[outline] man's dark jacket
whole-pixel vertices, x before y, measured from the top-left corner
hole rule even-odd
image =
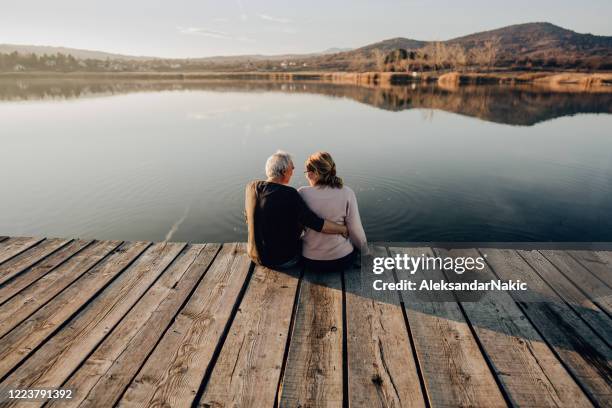
[[[248,227],[248,254],[255,263],[268,266],[280,265],[291,260],[300,254],[300,237],[304,226],[320,232],[323,228],[324,220],[317,216],[306,204],[295,188],[281,184],[264,181],[253,181],[247,185],[245,193],[245,209]]]

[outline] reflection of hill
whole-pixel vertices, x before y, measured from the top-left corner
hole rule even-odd
[[[378,108],[395,111],[410,109],[437,109],[499,123],[528,126],[550,119],[581,113],[612,113],[612,93],[565,92],[538,87],[534,85],[506,86],[493,85],[457,86],[449,89],[434,85],[376,87],[310,82],[293,82],[289,83],[257,81],[198,81],[178,80],[156,81],[86,80],[48,80],[38,79],[18,80],[0,80],[0,101],[70,99],[140,92],[195,90],[222,92],[275,92],[320,94],[332,97],[349,98]]]
[[[482,85],[459,87],[452,90],[446,90],[436,87],[424,91],[400,90],[393,90],[387,98],[391,98],[394,109],[426,108],[443,110],[498,123],[527,126],[551,119],[582,113],[612,113],[612,93],[584,93],[554,92],[531,86],[495,86]]]

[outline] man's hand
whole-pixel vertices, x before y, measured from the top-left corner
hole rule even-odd
[[[345,226],[347,225],[336,223],[325,219],[323,227],[321,231],[322,232],[326,234],[340,234],[346,237],[348,236],[348,228]]]
[[[347,227],[345,225],[344,227],[345,231],[341,234],[344,238],[349,238],[349,232]]]

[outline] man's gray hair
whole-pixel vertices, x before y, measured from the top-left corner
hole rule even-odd
[[[278,150],[278,151],[268,158],[266,164],[265,168],[266,176],[270,178],[282,177],[287,170],[291,167],[293,162],[292,158],[290,154],[282,150]]]

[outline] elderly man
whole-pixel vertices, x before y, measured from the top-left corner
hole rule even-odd
[[[304,227],[328,234],[347,234],[346,226],[322,219],[309,209],[297,190],[287,185],[293,175],[294,167],[291,156],[283,151],[278,151],[266,161],[266,172],[267,180],[250,182],[246,187],[245,200],[245,206],[248,228],[248,253],[252,260],[258,264],[276,268],[288,268],[298,263],[301,255],[300,237]]]

